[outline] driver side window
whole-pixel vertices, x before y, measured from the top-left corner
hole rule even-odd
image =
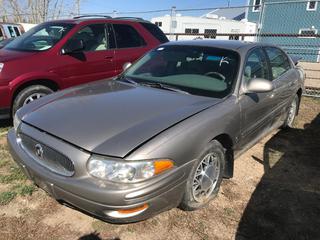
[[[84,50],[85,52],[94,51],[98,51],[107,50],[108,48],[107,40],[106,35],[106,28],[105,24],[92,24],[94,25],[89,25],[85,27],[80,30],[71,38],[67,44],[71,42],[72,42],[73,39],[82,40],[84,45]]]
[[[265,56],[263,52],[260,48],[257,48],[250,53],[247,59],[244,69],[244,80],[245,84],[248,84],[251,80],[256,78],[269,79],[268,67]]]

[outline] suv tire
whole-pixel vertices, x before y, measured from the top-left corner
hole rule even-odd
[[[53,90],[45,86],[41,85],[33,85],[28,87],[27,87],[19,92],[17,96],[15,97],[12,108],[12,115],[13,117],[16,112],[16,111],[24,105],[29,103],[42,97],[46,95],[50,94],[54,92]]]

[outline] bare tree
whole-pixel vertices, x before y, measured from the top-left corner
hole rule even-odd
[[[40,23],[48,20],[57,19],[69,16],[73,14],[72,9],[76,9],[78,15],[80,11],[80,0],[75,0],[69,4],[73,5],[66,7],[66,3],[62,0],[29,0],[25,1],[21,0],[0,0],[0,13],[4,21],[24,22],[35,23]]]

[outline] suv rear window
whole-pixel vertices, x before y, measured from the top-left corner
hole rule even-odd
[[[113,24],[117,46],[117,48],[127,48],[140,47],[146,45],[145,41],[133,27],[125,24]]]
[[[165,34],[162,32],[160,28],[153,24],[149,23],[141,22],[141,25],[149,32],[158,40],[161,42],[159,43],[165,43],[169,41]]]

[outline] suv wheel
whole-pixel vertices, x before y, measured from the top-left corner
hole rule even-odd
[[[183,210],[192,211],[201,208],[205,206],[213,199],[217,196],[222,181],[225,164],[225,150],[221,144],[215,140],[209,144],[199,156],[198,160],[195,164],[192,170],[186,185],[184,196],[180,206]]]
[[[49,88],[42,85],[33,85],[26,88],[19,92],[19,93],[15,98],[13,103],[12,112],[12,116],[14,116],[15,112],[20,108],[25,105],[30,103],[46,95],[53,93],[53,90]]]

